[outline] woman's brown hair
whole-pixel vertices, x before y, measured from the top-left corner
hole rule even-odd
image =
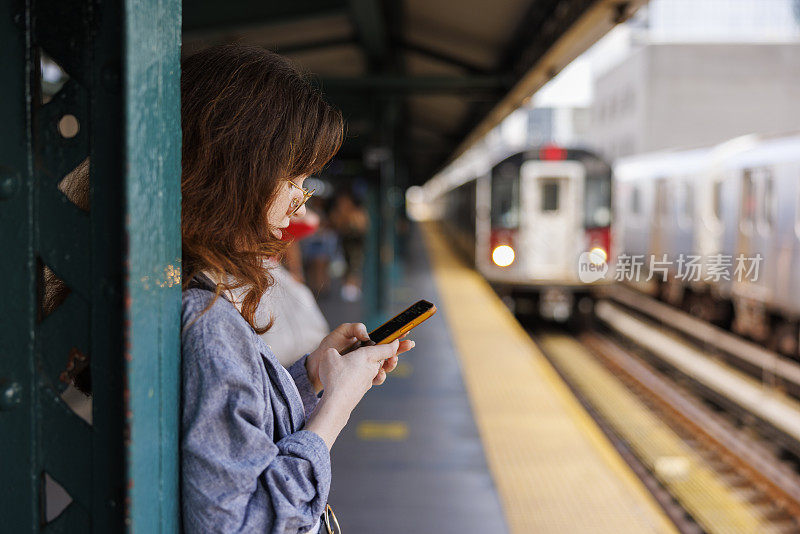
[[[182,151],[182,256],[184,289],[201,272],[208,271],[224,283],[217,285],[217,296],[223,290],[243,287],[247,290],[241,306],[241,315],[260,334],[272,325],[256,325],[254,317],[261,298],[273,281],[265,266],[265,259],[279,257],[286,245],[273,235],[267,221],[268,208],[285,180],[319,172],[340,148],[344,133],[341,113],[327,103],[305,74],[284,57],[259,47],[231,44],[205,49],[183,60],[181,81]]]

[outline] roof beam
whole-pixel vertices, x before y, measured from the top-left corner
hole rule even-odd
[[[385,20],[380,0],[348,0],[351,18],[371,68],[379,68],[385,64],[388,56],[389,46]]]
[[[472,74],[488,74],[489,70],[471,63],[461,58],[409,41],[403,41],[400,45],[404,50],[416,53],[437,61],[446,64],[465,70]]]
[[[467,76],[459,77],[437,76],[367,75],[360,77],[327,77],[319,79],[324,92],[333,92],[342,90],[353,91],[375,91],[387,93],[457,93],[461,96],[465,93],[497,93],[509,89],[509,80],[501,76]]]
[[[278,46],[273,50],[281,54],[294,54],[323,49],[327,49],[342,46],[352,45],[356,43],[356,40],[354,36],[345,36],[343,37],[338,37],[283,46]]]
[[[229,31],[250,27],[347,14],[347,0],[294,0],[290,2],[257,1],[247,0],[226,0],[222,3],[218,0],[184,0],[182,8],[184,33],[206,31]]]

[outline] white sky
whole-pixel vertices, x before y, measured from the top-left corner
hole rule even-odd
[[[643,8],[649,10],[649,28],[646,38],[652,41],[714,42],[796,42],[800,36],[800,16],[791,0],[650,0],[649,5]],[[631,24],[623,24],[616,27],[570,64],[557,76],[533,95],[532,104],[537,107],[588,107],[592,101],[592,80],[625,58],[631,52]]]
[[[533,105],[537,107],[588,107],[592,101],[592,80],[626,57],[630,48],[630,35],[631,29],[626,25],[620,25],[613,29],[583,54],[568,65],[554,78],[533,95]]]

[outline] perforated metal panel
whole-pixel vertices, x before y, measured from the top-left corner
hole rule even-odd
[[[2,238],[0,322],[0,498],[5,532],[118,532],[124,529],[146,532],[177,531],[178,523],[177,457],[180,284],[180,121],[179,90],[180,2],[176,0],[104,1],[27,0],[0,4],[0,67],[3,73],[0,109],[0,234]],[[91,400],[69,385],[75,382],[92,390]],[[43,81],[39,64],[45,58],[49,69]],[[89,177],[88,196],[80,178]]]

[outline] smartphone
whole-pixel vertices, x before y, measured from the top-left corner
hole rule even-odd
[[[341,354],[345,354],[362,346],[381,344],[388,344],[400,337],[435,314],[437,310],[436,306],[432,303],[425,300],[420,300],[415,303],[379,327],[369,333],[370,342],[363,342],[359,341],[344,350]]]

